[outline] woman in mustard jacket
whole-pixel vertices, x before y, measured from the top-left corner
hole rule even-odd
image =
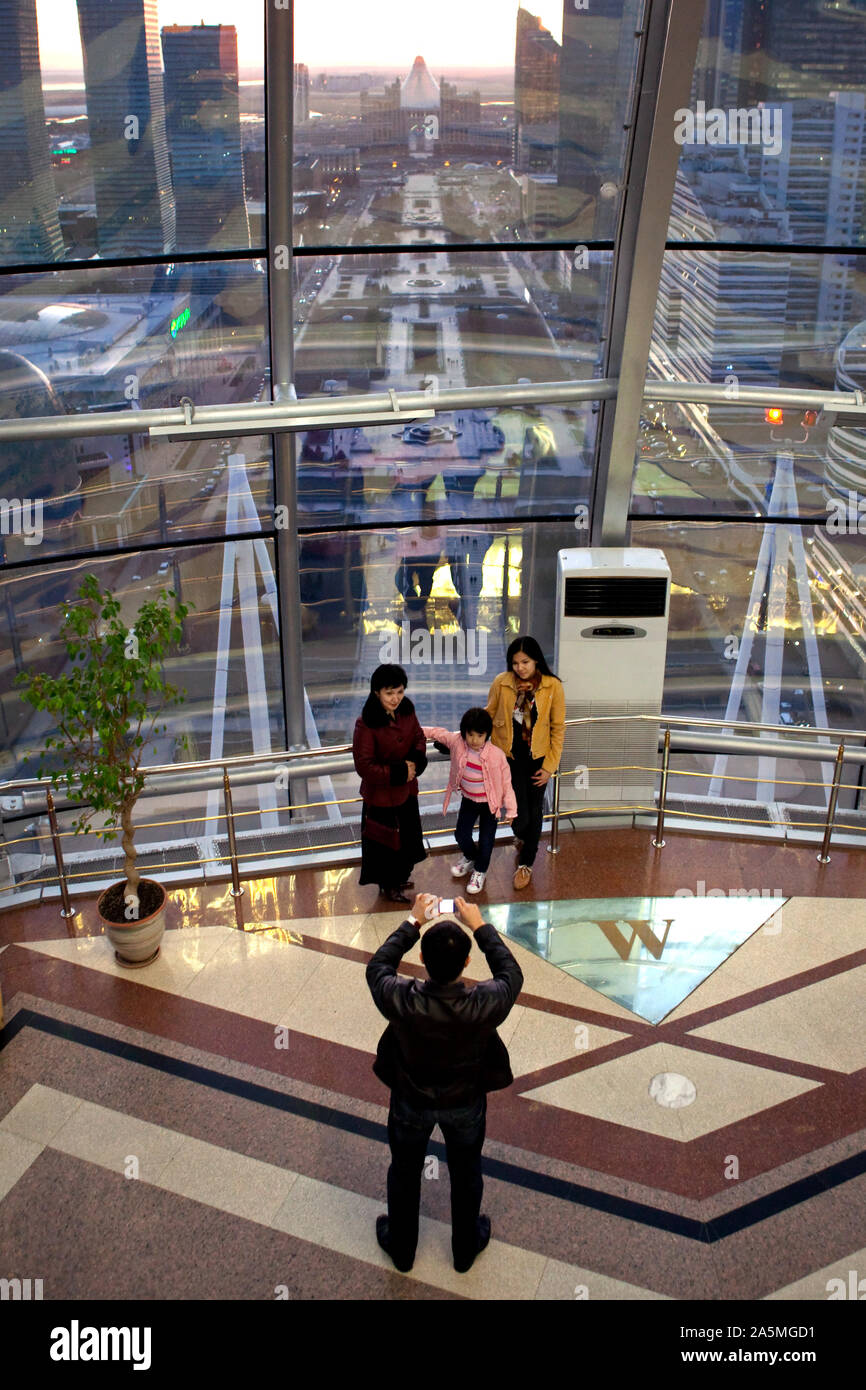
[[[525,889],[529,884],[541,834],[546,784],[558,766],[562,755],[565,725],[565,698],[562,683],[549,669],[538,642],[533,637],[518,637],[509,646],[506,658],[506,670],[495,678],[490,688],[486,707],[493,720],[492,742],[506,754],[518,808],[514,824],[514,832],[519,858],[513,881],[515,889]]]

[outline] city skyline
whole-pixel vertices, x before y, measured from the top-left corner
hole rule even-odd
[[[317,70],[404,69],[407,74],[417,53],[422,52],[432,70],[444,66],[453,71],[464,69],[512,69],[518,0],[476,0],[470,10],[459,0],[440,0],[434,24],[429,25],[400,0],[376,0],[377,24],[371,29],[369,11],[348,0],[300,0],[295,11],[295,59]],[[242,74],[263,66],[263,26],[261,12],[228,0],[202,14],[202,6],[194,0],[158,0],[159,27],[200,23],[234,25],[238,34],[238,60]],[[68,73],[81,68],[75,0],[37,0],[42,69],[46,74]],[[528,7],[555,37],[562,37],[562,0],[543,0]],[[455,35],[459,35],[459,62],[455,63]]]

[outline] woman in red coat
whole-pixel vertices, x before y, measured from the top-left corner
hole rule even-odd
[[[354,728],[353,751],[355,767],[362,780],[360,789],[363,800],[361,884],[377,883],[383,896],[392,902],[409,903],[405,890],[411,887],[412,866],[426,858],[418,807],[418,777],[427,766],[426,740],[412,704],[405,696],[407,673],[397,665],[380,665],[371,676],[371,693]]]

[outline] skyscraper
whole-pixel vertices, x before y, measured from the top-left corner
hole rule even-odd
[[[176,248],[185,252],[213,248],[229,249],[251,245],[246,208],[239,105],[237,38],[235,26],[201,24],[197,26],[167,26],[162,31],[165,83],[166,120],[176,211]]]
[[[515,116],[514,161],[518,169],[536,172],[547,172],[555,169],[559,108],[559,91],[560,45],[542,25],[540,18],[519,7],[517,17],[515,52]]]
[[[35,0],[0,0],[0,255],[6,262],[62,259],[65,247],[60,230],[46,126],[40,67]]]
[[[743,59],[740,104],[750,105],[763,100],[826,97],[832,90],[862,90],[866,68],[866,14],[863,6],[848,0],[831,3],[821,0],[745,0],[742,34]]]
[[[92,161],[98,222],[97,241],[103,255],[154,254],[175,249],[175,220],[165,122],[163,83],[157,15],[157,0],[78,0]]]
[[[618,208],[617,199],[600,197],[600,189],[606,182],[615,185],[621,180],[626,124],[637,50],[636,32],[641,5],[640,0],[593,0],[589,8],[576,10],[569,0],[563,0],[563,39],[560,66],[559,139],[558,177],[561,190],[561,228],[581,237],[610,237],[614,233]]]
[[[293,97],[293,121],[296,126],[305,123],[309,118],[309,103],[310,79],[308,65],[301,63],[294,63]]]
[[[559,79],[560,45],[542,25],[540,18],[519,7],[517,17],[515,55],[515,118],[518,126],[547,123],[557,119],[559,108]]]

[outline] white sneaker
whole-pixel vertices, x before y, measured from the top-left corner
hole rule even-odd
[[[475,870],[472,874],[467,889],[468,893],[474,895],[482,892],[487,874]]]
[[[462,856],[455,864],[450,866],[450,871],[453,878],[458,879],[465,877],[473,868],[473,862]]]

